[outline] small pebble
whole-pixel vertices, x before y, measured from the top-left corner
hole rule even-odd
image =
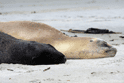
[[[114,39],[113,39],[109,41],[114,41]]]

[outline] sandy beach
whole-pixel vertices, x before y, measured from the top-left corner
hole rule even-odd
[[[122,34],[86,34],[76,33],[62,32],[70,36],[72,36],[76,35],[79,37],[90,37],[99,38],[103,39],[116,48],[117,48],[117,53],[115,57],[108,58],[92,59],[69,59],[65,64],[47,65],[32,65],[10,64],[0,64],[0,83],[124,83],[124,38],[120,38],[120,36],[124,36],[124,0],[71,0],[29,0],[0,0],[0,22],[17,21],[30,21],[48,24],[49,25],[59,30],[64,29],[62,30],[74,29],[85,30],[92,27],[97,28],[104,29],[108,29],[117,32],[122,32]]]

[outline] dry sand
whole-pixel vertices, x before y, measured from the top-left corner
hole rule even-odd
[[[117,48],[118,51],[115,57],[110,58],[92,59],[86,59],[78,60],[80,59],[73,60],[75,59],[67,60],[66,64],[54,65],[37,65],[33,66],[29,65],[13,64],[0,64],[0,83],[124,83],[124,38],[120,38],[118,37],[124,35],[124,1],[122,0],[71,0],[29,0],[0,0],[0,20],[1,22],[12,21],[16,21],[20,20],[23,21],[25,20],[39,22],[45,23],[59,30],[62,29],[67,30],[71,28],[74,29],[82,29],[84,30],[91,27],[101,28],[105,28],[111,30],[119,32],[122,32],[122,34],[107,34],[101,35],[97,34],[91,35],[93,34],[83,34],[65,33],[71,36],[77,35],[79,37],[86,37],[84,36],[91,37],[95,37],[103,39]],[[113,41],[110,40],[115,40]]]

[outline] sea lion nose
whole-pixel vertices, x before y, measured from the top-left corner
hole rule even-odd
[[[64,57],[64,61],[65,63],[67,59],[65,58],[67,57]]]
[[[65,63],[66,61],[67,60],[65,55],[61,53],[61,57],[60,55],[59,59],[61,63]]]
[[[112,48],[108,48],[110,49],[106,51],[108,57],[114,57],[116,55],[117,51],[117,49],[113,47],[110,47]]]

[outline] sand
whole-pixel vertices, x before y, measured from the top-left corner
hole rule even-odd
[[[2,22],[15,21],[23,21],[27,20],[28,21],[39,22],[47,24],[59,30],[64,29],[64,30],[73,29],[82,29],[84,30],[91,27],[107,29],[119,32],[122,32],[122,34],[86,34],[72,33],[64,32],[70,36],[78,35],[76,36],[80,37],[94,37],[103,39],[112,45],[117,48],[118,51],[115,57],[108,58],[92,59],[73,59],[67,60],[66,64],[46,65],[32,65],[10,64],[0,64],[0,83],[124,83],[124,38],[120,38],[119,36],[123,36],[124,34],[124,1],[122,0],[71,0],[29,0],[0,0],[0,21]],[[110,41],[113,40],[115,41]]]

